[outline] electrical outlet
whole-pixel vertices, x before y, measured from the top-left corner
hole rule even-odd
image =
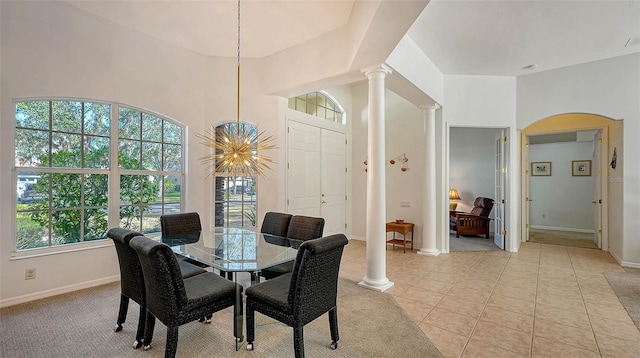
[[[25,271],[25,280],[29,280],[37,278],[36,277],[36,268],[27,268]]]
[[[400,207],[410,207],[410,202],[406,201],[401,201],[400,203]]]

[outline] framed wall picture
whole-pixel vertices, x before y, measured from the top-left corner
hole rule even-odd
[[[551,173],[552,168],[551,166],[551,162],[531,162],[531,175],[534,176],[551,176],[552,171]]]
[[[591,176],[591,160],[575,160],[573,161],[572,162],[572,176]]]

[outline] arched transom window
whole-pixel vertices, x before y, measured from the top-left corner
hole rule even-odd
[[[316,117],[330,121],[335,123],[344,124],[344,110],[339,104],[326,93],[321,91],[317,91],[294,97],[288,99],[288,107],[297,111],[303,112]]]

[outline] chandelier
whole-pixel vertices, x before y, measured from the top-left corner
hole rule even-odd
[[[237,75],[237,112],[236,126],[228,124],[217,127],[213,125],[203,134],[196,134],[203,145],[213,149],[214,153],[201,158],[201,163],[208,166],[210,175],[228,177],[264,175],[264,169],[271,169],[268,163],[276,163],[270,158],[260,153],[264,151],[277,148],[273,142],[276,139],[272,136],[266,136],[265,131],[258,132],[255,127],[240,121],[240,0],[238,0]]]

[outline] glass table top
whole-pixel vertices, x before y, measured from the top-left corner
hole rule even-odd
[[[237,228],[217,228],[175,236],[162,236],[160,240],[171,247],[174,252],[226,272],[254,272],[283,263],[294,260],[301,241],[282,237],[259,233],[253,231]]]

